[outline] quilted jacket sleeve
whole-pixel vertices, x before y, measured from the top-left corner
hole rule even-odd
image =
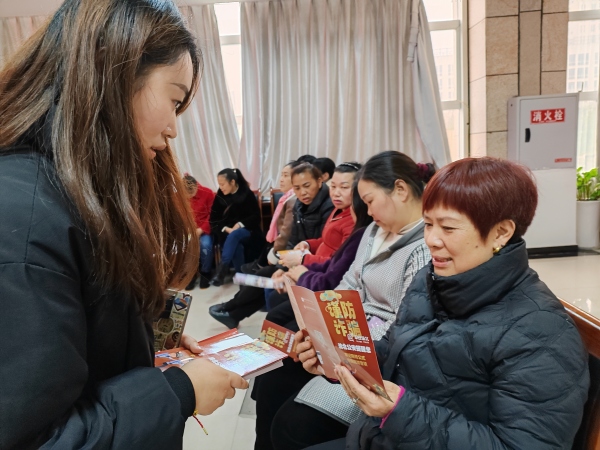
[[[20,158],[11,167],[9,158],[0,156],[0,192],[13,192],[0,202],[0,233],[3,237],[0,255],[0,449],[50,448],[64,450],[76,448],[129,449],[154,448],[170,448],[181,444],[185,420],[182,405],[171,382],[180,383],[157,369],[150,367],[137,368],[99,383],[88,383],[91,376],[87,356],[88,327],[84,294],[85,276],[76,256],[81,231],[70,223],[68,208],[53,195],[48,194],[50,183],[35,182],[36,178],[44,179],[36,158]]]
[[[489,397],[489,423],[483,423],[470,420],[464,415],[439,405],[409,390],[405,394],[382,428],[380,428],[381,419],[371,418],[357,421],[348,434],[359,439],[358,448],[413,450],[427,448],[458,450],[474,449],[529,449],[570,449],[580,423],[589,385],[589,374],[587,368],[587,356],[577,330],[571,321],[554,312],[539,311],[525,316],[511,326],[497,344],[493,352],[491,372],[491,393]]]

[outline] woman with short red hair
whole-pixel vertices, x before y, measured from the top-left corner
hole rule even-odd
[[[533,218],[537,202],[537,190],[531,172],[516,163],[490,158],[468,158],[445,166],[432,179],[425,190],[423,201],[426,242],[433,260],[416,275],[401,305],[395,323],[375,346],[385,385],[392,402],[378,396],[357,382],[345,367],[336,369],[345,391],[364,413],[350,427],[345,439],[317,445],[311,449],[473,449],[570,449],[581,420],[589,383],[587,355],[576,327],[556,297],[529,266],[525,243],[522,238]],[[315,371],[314,351],[309,341],[299,344],[300,358],[308,371]]]

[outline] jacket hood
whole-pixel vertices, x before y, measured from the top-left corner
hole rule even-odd
[[[517,243],[508,245],[486,262],[466,272],[447,277],[435,275],[431,261],[428,266],[427,289],[438,318],[442,319],[467,316],[485,306],[495,303],[502,298],[526,277],[528,273],[528,258],[524,240],[521,240]]]

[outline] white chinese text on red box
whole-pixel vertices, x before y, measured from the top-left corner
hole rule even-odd
[[[531,123],[535,124],[565,122],[565,108],[559,108],[557,109],[535,110],[531,110]]]

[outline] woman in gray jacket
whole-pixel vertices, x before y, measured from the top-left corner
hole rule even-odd
[[[346,438],[312,447],[316,449],[382,450],[445,449],[570,449],[581,420],[589,383],[586,352],[576,327],[559,301],[529,266],[523,235],[532,221],[537,202],[537,190],[530,172],[515,163],[491,158],[467,158],[445,166],[430,182],[424,196],[425,240],[431,252],[432,262],[418,273],[405,296],[395,323],[375,347],[387,392],[393,402],[381,398],[360,384],[345,368],[337,367],[336,371],[348,396],[365,413],[351,425]],[[299,346],[300,358],[309,372],[315,369],[314,351],[307,341]]]

